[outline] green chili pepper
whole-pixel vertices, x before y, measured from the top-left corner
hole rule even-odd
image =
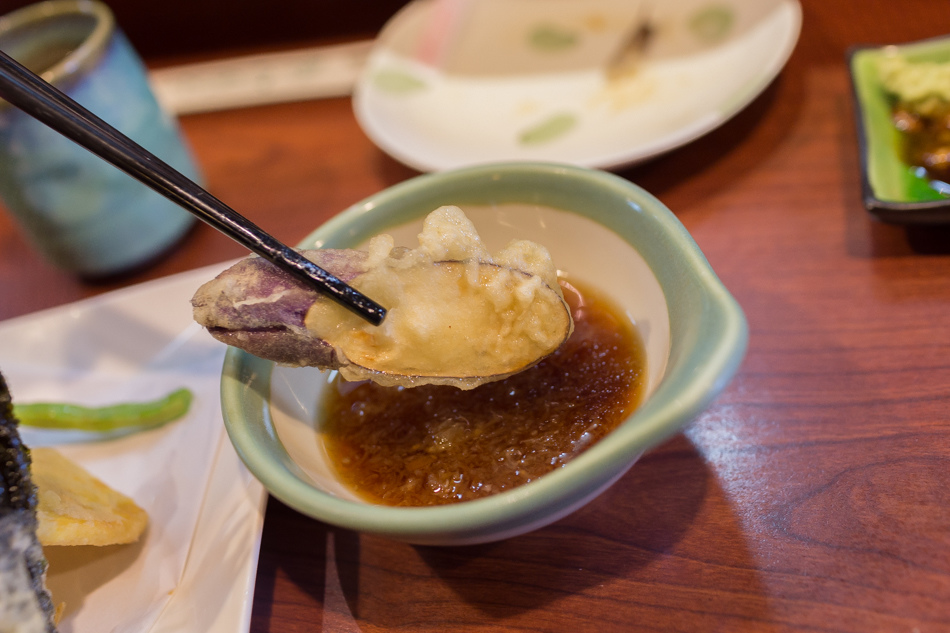
[[[190,407],[193,397],[192,392],[185,388],[181,388],[164,397],[152,401],[137,403],[125,403],[101,407],[91,407],[62,403],[34,403],[14,405],[14,413],[22,425],[50,429],[65,429],[98,432],[110,432],[122,430],[142,430],[157,427],[184,416]]]

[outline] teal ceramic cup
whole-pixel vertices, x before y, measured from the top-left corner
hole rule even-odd
[[[175,244],[195,221],[193,217],[170,201],[8,103],[0,100],[0,198],[30,241],[55,265],[85,277],[102,277],[144,264]],[[161,109],[150,88],[145,67],[117,25],[113,15],[106,5],[90,0],[53,0],[27,6],[0,18],[0,49],[44,78],[86,108],[192,179],[198,179],[198,171],[175,120]]]

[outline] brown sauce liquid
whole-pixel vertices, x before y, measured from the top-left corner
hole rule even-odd
[[[362,497],[376,503],[397,506],[437,505],[479,498],[524,484],[562,466],[610,432],[639,405],[645,380],[645,354],[639,337],[629,320],[611,303],[591,289],[561,281],[576,326],[573,334],[556,352],[532,368],[508,378],[466,392],[453,387],[427,386],[408,389],[383,387],[370,382],[348,383],[336,378],[323,404],[326,422],[321,431],[329,455],[342,481]]]
[[[903,134],[905,160],[909,165],[924,169],[930,179],[944,183],[950,183],[950,107],[930,116],[922,115],[899,103],[891,114],[894,124]]]

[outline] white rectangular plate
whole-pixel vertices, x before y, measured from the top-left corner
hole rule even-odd
[[[196,397],[187,416],[160,429],[92,443],[82,434],[22,428],[22,436],[29,447],[53,445],[112,487],[128,495],[148,512],[150,523],[145,534],[137,544],[102,547],[49,547],[44,551],[50,563],[48,581],[55,603],[65,603],[61,633],[205,632],[214,633],[242,633],[248,631],[266,496],[263,487],[245,470],[227,438],[222,421],[219,394],[220,373],[225,349],[191,320],[190,298],[198,286],[225,267],[215,265],[0,323],[0,369],[6,377],[15,402],[58,401],[95,405],[148,400],[162,396],[179,387],[189,387]]]

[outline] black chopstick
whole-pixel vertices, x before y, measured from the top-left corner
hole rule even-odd
[[[231,238],[375,325],[382,323],[387,310],[264,231],[189,179],[4,53],[0,50],[0,97],[166,197]]]

